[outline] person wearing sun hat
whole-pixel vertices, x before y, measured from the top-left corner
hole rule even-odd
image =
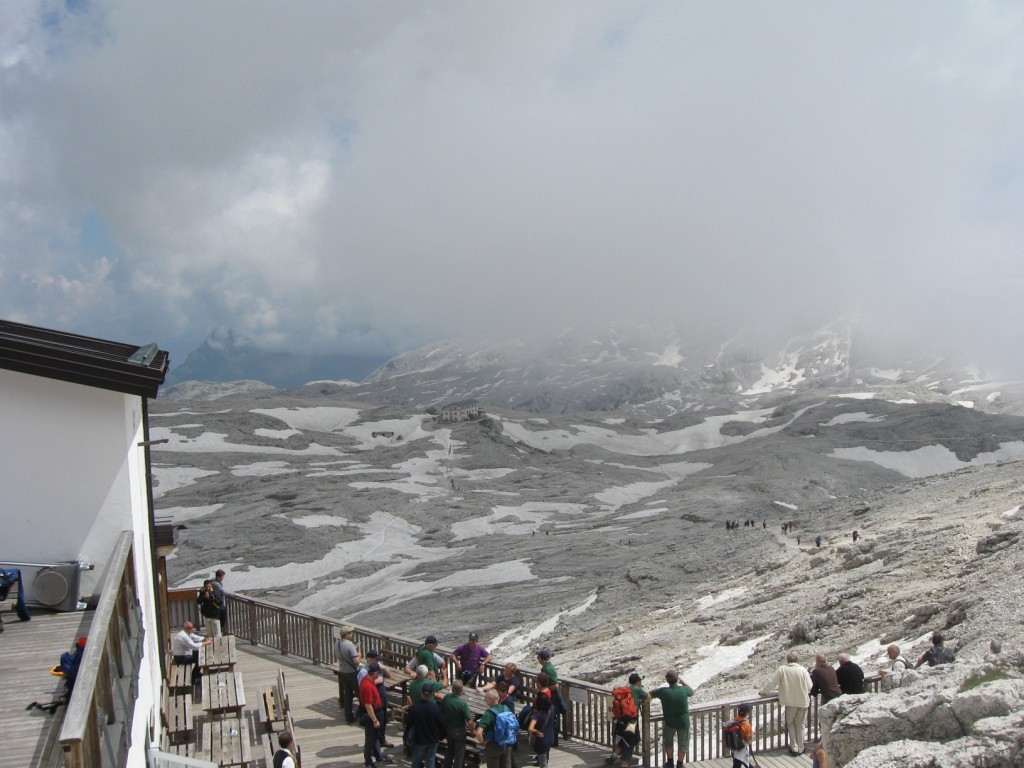
[[[356,719],[353,703],[359,691],[359,682],[357,678],[360,665],[362,659],[353,641],[354,629],[351,625],[342,625],[338,630],[338,638],[335,644],[335,651],[339,667],[339,704],[347,724],[353,724]]]

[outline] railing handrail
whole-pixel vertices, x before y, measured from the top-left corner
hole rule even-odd
[[[121,532],[111,557],[109,570],[102,586],[101,596],[94,616],[74,687],[67,708],[59,739],[62,744],[80,743],[85,739],[89,717],[96,694],[97,683],[103,655],[120,594],[120,588],[129,559],[132,553],[133,537],[131,530]]]
[[[422,641],[390,634],[343,620],[310,613],[246,595],[228,594],[228,607],[234,606],[230,623],[233,632],[255,644],[262,644],[288,654],[308,659],[316,664],[330,664],[334,659],[333,642],[326,650],[322,644],[329,627],[332,631],[345,624],[353,627],[362,642],[372,642],[382,649],[411,651],[420,646]],[[782,708],[776,695],[762,696],[756,693],[748,697],[726,699],[690,705],[692,746],[699,737],[705,739],[704,747],[710,757],[728,756],[720,735],[720,725],[732,717],[731,710],[743,702],[754,705],[754,718],[767,727],[757,736],[759,749],[782,747],[785,742],[785,731],[779,732]],[[575,722],[586,732],[566,732],[572,738],[609,747],[613,738],[607,712],[611,702],[611,687],[559,675],[559,685],[570,708],[579,707],[581,712]],[[660,732],[664,715],[652,713],[645,703],[641,748],[638,744],[638,755],[645,766],[660,763]],[[196,588],[168,590],[169,602],[189,601],[190,611],[195,612]],[[818,697],[813,697],[806,727],[810,739],[818,735]],[[293,619],[291,626],[298,629],[294,621],[311,622],[305,644],[297,635],[288,636],[289,616]],[[519,668],[524,693],[532,692],[538,669]],[[500,674],[503,664],[491,662],[487,669],[489,676]],[[877,690],[880,676],[865,678],[869,690]],[[437,652],[449,659],[454,650],[438,646]],[[571,695],[573,688],[582,698],[578,701]],[[713,725],[715,733],[707,732]],[[257,618],[256,611],[264,613]]]

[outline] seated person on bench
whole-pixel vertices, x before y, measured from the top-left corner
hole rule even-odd
[[[171,643],[171,651],[175,664],[185,664],[192,663],[192,685],[199,684],[202,675],[199,665],[199,648],[203,645],[212,643],[212,638],[206,638],[194,632],[194,625],[190,622],[185,622],[182,630],[173,636]]]

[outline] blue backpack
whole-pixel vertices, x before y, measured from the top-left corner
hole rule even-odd
[[[517,744],[518,739],[519,723],[515,715],[506,709],[502,711],[498,711],[496,707],[491,707],[489,711],[495,713],[495,721],[491,740],[503,748]]]

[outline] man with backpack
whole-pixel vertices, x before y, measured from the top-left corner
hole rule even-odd
[[[944,638],[939,632],[935,632],[931,638],[932,646],[920,657],[915,666],[915,669],[920,667],[926,662],[930,667],[955,662],[955,654],[944,646]]]
[[[612,765],[618,760],[622,768],[628,768],[638,739],[639,727],[639,713],[649,696],[642,686],[642,677],[634,672],[629,678],[630,686],[623,686],[613,689],[612,714],[615,720],[613,754],[605,760],[606,765]]]
[[[723,740],[733,759],[732,768],[750,768],[756,765],[752,752],[753,729],[749,719],[753,707],[748,703],[743,703],[738,706],[733,720],[723,726]]]
[[[519,724],[515,716],[505,707],[499,703],[499,695],[496,689],[488,689],[485,694],[486,710],[477,721],[476,736],[479,743],[485,746],[484,755],[487,768],[512,768],[512,747],[518,740]]]

